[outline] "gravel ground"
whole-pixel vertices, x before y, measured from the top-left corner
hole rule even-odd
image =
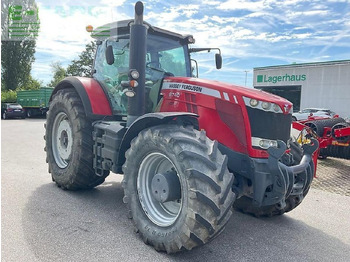
[[[350,196],[350,160],[335,158],[328,157],[327,159],[321,160],[318,161],[317,173],[317,177],[312,184],[312,188],[320,189],[321,190],[342,195],[346,196]]]

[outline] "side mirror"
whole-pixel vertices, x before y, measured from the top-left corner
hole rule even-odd
[[[113,47],[110,44],[109,46],[107,46],[105,53],[106,60],[108,65],[110,65],[114,64],[115,59],[114,61]]]
[[[216,55],[215,53],[215,57],[216,67],[217,69],[221,69],[222,67],[222,58],[221,54],[217,53]]]
[[[198,64],[196,60],[192,59],[191,60],[191,70],[192,70],[191,72],[191,76],[197,78],[198,78]],[[193,61],[193,65],[192,63]]]

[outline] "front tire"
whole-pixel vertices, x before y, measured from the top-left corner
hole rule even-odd
[[[125,194],[124,201],[128,204],[129,214],[145,243],[151,245],[157,250],[172,253],[182,250],[190,250],[195,247],[206,243],[221,232],[232,214],[232,205],[236,197],[231,189],[234,178],[227,168],[227,156],[222,156],[217,147],[218,143],[207,138],[204,131],[199,132],[191,127],[187,128],[175,125],[164,125],[150,128],[143,131],[132,141],[130,149],[126,153],[126,161],[123,167],[124,175],[123,185]],[[170,173],[176,183],[170,188],[180,190],[174,199],[164,202],[158,201],[155,196],[156,192],[152,191],[152,180],[156,174]]]
[[[80,98],[74,89],[64,89],[59,91],[53,96],[47,116],[45,140],[46,142],[47,162],[49,166],[49,171],[52,175],[52,178],[60,188],[71,190],[84,189],[92,188],[104,182],[105,178],[110,172],[105,172],[103,176],[97,176],[93,168],[93,151],[92,126],[91,121],[86,118],[83,106]]]

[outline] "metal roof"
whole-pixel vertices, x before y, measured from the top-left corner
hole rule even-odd
[[[288,68],[303,67],[307,67],[326,66],[343,64],[350,64],[350,60],[339,60],[335,61],[329,61],[321,62],[303,63],[296,63],[285,65],[280,65],[261,67],[255,67],[254,70],[274,69],[283,68]]]

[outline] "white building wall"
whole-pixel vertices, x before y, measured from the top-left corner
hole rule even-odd
[[[350,117],[350,60],[348,61],[310,64],[304,65],[297,65],[274,67],[258,68],[254,69],[254,87],[279,86],[301,86],[301,99],[300,108],[315,107],[328,108],[334,111],[344,117]],[[305,81],[277,81],[276,83],[270,82],[257,82],[258,75],[264,75],[264,80],[268,80],[268,77],[279,76],[285,76],[286,74],[291,75],[297,75],[301,76],[305,75]]]

